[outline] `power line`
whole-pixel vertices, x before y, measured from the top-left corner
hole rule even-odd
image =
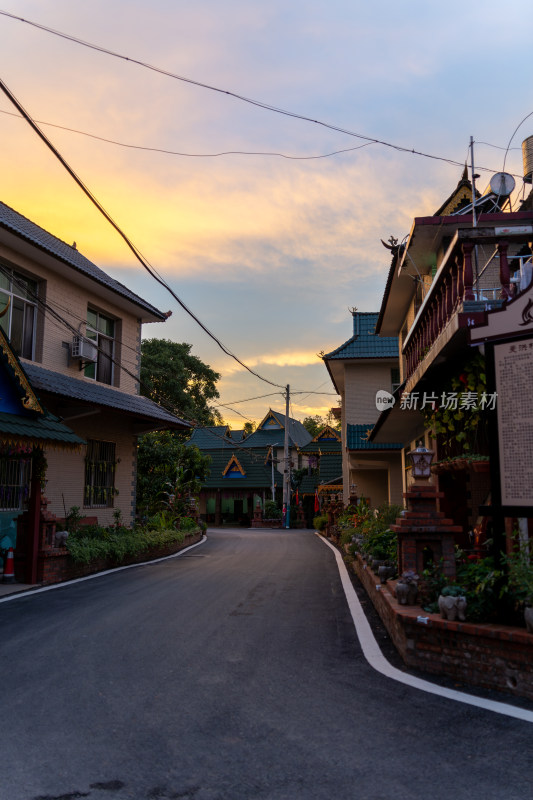
[[[284,388],[256,372],[242,361],[226,347],[222,343],[200,320],[186,305],[166,282],[147,261],[132,242],[79,177],[26,111],[0,78],[0,88],[17,109],[32,128],[55,156],[84,193],[121,237],[135,257],[144,268],[159,284],[163,286],[186,312],[219,347],[224,353],[232,358],[245,369],[259,379],[277,388]]]
[[[189,78],[171,72],[131,57],[123,55],[104,47],[26,19],[8,12],[0,10],[0,15],[13,19],[92,50],[132,63],[165,76],[194,86],[225,95],[262,109],[285,116],[314,124],[324,128],[372,143],[410,154],[444,162],[456,166],[463,166],[462,162],[447,158],[430,154],[365,135],[304,115],[277,107],[246,96]],[[477,170],[496,172],[493,169],[477,166]]]
[[[248,151],[235,150],[212,153],[188,153],[153,147],[137,145],[122,142],[104,137],[84,131],[40,120],[35,120],[38,124],[73,133],[106,143],[129,149],[151,152],[190,158],[213,158],[231,155],[261,156],[276,157],[291,160],[318,160],[358,150],[370,146],[372,141],[358,146],[334,151],[328,153],[310,156],[294,156],[278,152]],[[25,119],[20,115],[0,109],[0,113],[20,119]]]
[[[504,173],[505,169],[505,166],[508,153],[515,135],[524,122],[533,115],[533,111],[526,115],[516,127],[508,143],[505,153],[502,170]]]
[[[281,394],[283,393],[277,392],[273,393],[270,393],[250,398],[239,400],[228,402],[227,405],[233,405],[252,401],[269,397],[276,395],[276,396]]]

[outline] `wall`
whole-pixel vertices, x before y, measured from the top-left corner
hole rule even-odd
[[[69,557],[66,548],[52,548],[45,551],[40,551],[38,559],[38,582],[44,585],[53,584],[85,576],[116,567],[117,564],[103,560],[89,564],[77,564]],[[202,533],[187,535],[183,543],[174,543],[134,556],[125,558],[119,566],[137,563],[141,563],[170,555],[192,545],[202,539]]]
[[[136,441],[132,432],[131,422],[127,416],[107,409],[105,412],[70,421],[68,426],[84,439],[96,439],[116,442],[116,458],[115,487],[118,491],[111,508],[84,507],[85,468],[85,446],[78,452],[47,450],[45,454],[48,462],[47,479],[45,494],[49,500],[49,511],[62,518],[72,506],[79,506],[83,514],[89,516],[97,516],[99,525],[110,525],[113,521],[113,514],[116,509],[121,509],[123,523],[130,526],[134,520],[134,505]]]
[[[383,503],[404,505],[403,496],[401,462],[401,453],[381,453],[377,451],[363,451],[359,453],[351,451],[345,454],[343,458],[343,467],[347,473],[343,474],[344,482],[344,502],[347,503],[351,484],[356,483],[358,496],[370,498],[371,504],[375,507]],[[364,461],[369,462],[366,467]]]
[[[345,371],[344,392],[342,397],[343,431],[345,435],[345,424],[373,424],[377,421],[379,414],[375,400],[377,390],[391,391],[391,369],[397,366],[397,361],[393,359],[383,359],[376,362],[369,363],[360,361],[356,363],[345,363]]]
[[[386,587],[376,591],[376,585],[380,584],[379,578],[363,562],[359,555],[353,564],[354,569],[388,631],[391,638],[406,664],[429,673],[447,675],[462,683],[503,691],[533,700],[533,634],[529,634],[525,628],[445,621],[437,614],[428,614],[418,607],[399,605]],[[428,621],[425,625],[418,621],[420,617]]]

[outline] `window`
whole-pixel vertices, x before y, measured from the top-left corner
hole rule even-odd
[[[6,455],[0,455],[0,511],[17,511],[22,509],[28,498],[31,473],[31,458],[29,454],[26,457],[18,455],[10,457]]]
[[[34,359],[34,348],[38,286],[37,282],[28,278],[1,264],[0,275],[0,313],[7,308],[7,312],[0,319],[0,324],[8,338],[14,351],[18,356],[29,359]]]
[[[88,309],[87,315],[86,338],[95,342],[98,348],[98,352],[97,361],[89,364],[85,368],[85,376],[106,384],[113,384],[113,369],[115,326],[115,320],[96,311]]]
[[[115,443],[96,440],[88,440],[87,447],[85,474],[85,482],[84,503],[85,507],[113,507],[113,497],[116,493],[114,486],[115,468]]]
[[[400,372],[399,368],[391,368],[391,392],[394,393],[401,383],[400,378]]]

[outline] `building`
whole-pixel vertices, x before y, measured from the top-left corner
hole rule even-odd
[[[364,498],[374,507],[387,503],[402,503],[401,460],[400,452],[402,445],[395,438],[379,443],[369,441],[369,435],[380,414],[378,402],[381,393],[385,392],[384,398],[394,392],[399,383],[398,336],[380,337],[376,335],[377,312],[359,312],[355,308],[352,312],[353,322],[353,334],[346,342],[322,357],[335,388],[341,397],[341,418],[343,498],[345,505],[355,498]]]
[[[515,181],[509,176],[496,175],[486,193],[473,201],[472,187],[465,171],[455,190],[434,215],[415,218],[405,244],[391,243],[392,261],[376,328],[379,337],[399,336],[400,346],[400,387],[396,392],[396,402],[381,414],[369,438],[375,444],[393,440],[402,442],[402,470],[405,490],[410,484],[409,451],[420,442],[436,452],[432,479],[443,494],[441,510],[464,529],[458,543],[472,547],[473,538],[491,521],[486,509],[491,500],[491,482],[487,471],[479,468],[491,453],[490,420],[495,414],[496,397],[489,389],[484,337],[474,335],[478,328],[491,328],[489,321],[526,296],[531,279],[531,243],[533,239],[533,215],[531,195],[512,212],[508,198]],[[519,327],[530,323],[526,320],[515,327],[515,336],[526,334]],[[533,378],[529,375],[529,389],[533,389]]]
[[[254,432],[244,437],[242,431],[232,432],[227,425],[195,429],[187,444],[197,446],[203,453],[211,456],[210,475],[203,485],[200,495],[200,515],[208,522],[219,526],[222,522],[249,524],[257,503],[263,508],[266,500],[274,499],[281,505],[284,463],[285,415],[270,409]],[[303,456],[301,450],[312,439],[311,435],[300,422],[289,417],[289,470],[295,470],[307,465],[307,458]]]
[[[164,322],[167,316],[108,275],[82,255],[74,244],[68,245],[4,204],[0,204],[0,323],[38,399],[50,413],[65,423],[83,444],[76,449],[58,450],[46,444],[45,453],[48,464],[45,489],[49,511],[62,518],[72,506],[78,506],[84,515],[97,519],[100,524],[111,524],[115,511],[120,511],[125,525],[133,522],[135,511],[136,457],[137,436],[148,431],[167,428],[187,430],[190,425],[139,394],[140,351],[142,324]]]
[[[324,500],[343,495],[343,451],[340,432],[327,425],[307,444],[300,449],[301,455],[307,459],[307,466],[301,478],[298,489],[300,501],[303,507],[307,526],[312,527],[313,518],[317,515],[316,504],[320,507]]]

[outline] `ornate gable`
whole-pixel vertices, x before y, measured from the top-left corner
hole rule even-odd
[[[0,411],[6,413],[19,414],[25,411],[32,411],[44,416],[44,410],[40,404],[35,393],[30,384],[2,329],[0,327],[0,363],[4,368],[3,373],[0,377],[1,394],[0,399]]]
[[[237,478],[244,477],[246,474],[239,461],[233,453],[228,463],[222,473],[223,476],[227,478]]]
[[[258,426],[256,430],[283,430],[284,428],[283,424],[279,421],[272,411],[271,409],[267,414]]]
[[[314,437],[313,442],[330,441],[340,441],[341,439],[340,433],[332,428],[332,427],[328,425],[324,428]]]

